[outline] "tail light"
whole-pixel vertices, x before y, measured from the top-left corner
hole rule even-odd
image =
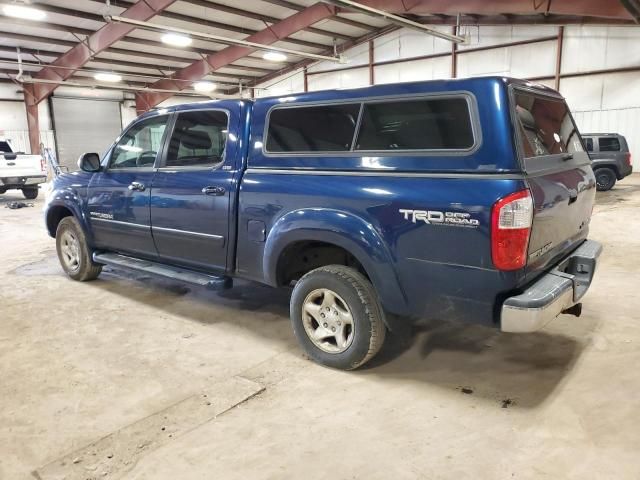
[[[631,153],[627,153],[626,156],[626,160],[628,165],[631,166],[632,166],[632,162]]]
[[[40,167],[42,172],[46,172],[46,162],[43,156],[40,156]]]
[[[529,190],[525,189],[509,195],[497,201],[492,207],[491,232],[491,242],[492,258],[494,265],[497,269],[507,271],[520,269],[526,265],[528,244],[531,230],[533,211],[533,202]]]

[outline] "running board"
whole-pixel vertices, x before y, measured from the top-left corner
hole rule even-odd
[[[231,288],[232,284],[232,278],[224,276],[219,276],[197,272],[178,267],[113,253],[94,253],[93,258],[94,262],[107,265],[151,274],[187,283],[201,286],[211,290],[222,290]]]

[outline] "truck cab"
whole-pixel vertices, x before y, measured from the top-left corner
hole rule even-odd
[[[292,290],[291,319],[297,339],[312,359],[331,367],[349,369],[365,364],[382,346],[386,333],[417,317],[474,322],[512,332],[530,332],[540,328],[561,313],[580,314],[581,300],[591,283],[601,246],[587,238],[596,184],[588,155],[563,97],[547,87],[513,79],[494,77],[384,85],[359,89],[307,93],[250,100],[221,100],[155,110],[140,117],[117,139],[105,155],[85,154],[79,159],[80,171],[58,177],[44,213],[49,234],[55,238],[62,267],[73,280],[91,280],[98,276],[103,264],[143,271],[214,289],[230,288],[236,277]]]

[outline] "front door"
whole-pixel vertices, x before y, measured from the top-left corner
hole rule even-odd
[[[142,256],[153,257],[157,255],[151,232],[149,206],[152,180],[154,175],[154,164],[163,144],[164,135],[169,115],[160,115],[142,120],[135,123],[124,132],[109,153],[102,171],[94,175],[88,189],[88,213],[96,247],[118,252],[131,253]]]
[[[176,112],[175,124],[168,143],[165,157],[153,178],[151,196],[151,220],[153,237],[159,256],[166,262],[209,271],[224,271],[227,266],[227,249],[229,242],[229,217],[230,199],[235,189],[237,139],[233,134],[229,135],[230,121],[230,111],[223,109],[205,109]],[[234,124],[238,121],[238,114],[232,116]]]

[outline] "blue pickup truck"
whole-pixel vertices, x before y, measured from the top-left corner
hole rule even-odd
[[[151,273],[214,289],[231,288],[234,277],[292,289],[290,313],[295,335],[308,355],[320,364],[351,370],[371,359],[382,346],[386,333],[415,318],[463,320],[493,326],[507,332],[532,332],[562,313],[580,316],[581,299],[589,287],[602,246],[586,238],[597,186],[589,159],[565,101],[556,91],[530,82],[496,77],[382,85],[357,89],[323,91],[268,98],[211,101],[153,110],[134,120],[101,158],[93,152],[80,156],[79,171],[58,176],[45,208],[46,228],[55,240],[61,265],[72,280],[94,280],[106,265]]]

